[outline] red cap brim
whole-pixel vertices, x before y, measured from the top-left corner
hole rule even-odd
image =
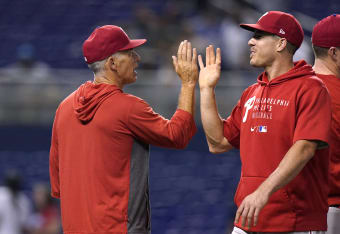
[[[266,29],[257,24],[240,24],[240,27],[246,30],[250,31],[254,32],[252,31],[258,30],[266,32],[273,33],[267,30],[269,29]]]
[[[143,44],[148,40],[145,39],[137,39],[133,40],[130,40],[130,41],[127,45],[117,51],[122,51],[130,49],[135,48]]]

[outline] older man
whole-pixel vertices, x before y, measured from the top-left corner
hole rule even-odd
[[[85,83],[63,101],[57,109],[53,127],[52,142],[50,152],[50,173],[53,196],[61,199],[61,208],[63,231],[70,234],[101,234],[105,233],[126,234],[145,234],[150,233],[150,214],[148,177],[149,169],[149,144],[172,148],[184,148],[197,130],[193,118],[194,100],[194,90],[198,77],[197,56],[196,49],[192,49],[190,42],[184,41],[180,44],[177,56],[173,57],[174,67],[182,82],[178,107],[170,121],[154,112],[146,102],[139,98],[123,92],[123,87],[136,81],[137,75],[136,70],[140,57],[133,49],[145,43],[146,39],[131,40],[122,28],[112,25],[107,25],[95,29],[83,45],[83,51],[86,62],[94,74],[94,80]]]

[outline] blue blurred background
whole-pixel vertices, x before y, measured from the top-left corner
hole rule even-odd
[[[216,93],[219,110],[222,117],[227,117],[244,89],[254,82],[260,70],[249,67],[249,48],[246,44],[252,34],[239,28],[239,23],[254,23],[264,13],[269,10],[279,10],[289,12],[299,19],[305,31],[305,40],[294,59],[304,59],[311,63],[313,59],[310,43],[311,32],[314,25],[319,19],[340,11],[340,2],[335,0],[316,1],[270,0],[243,0],[237,1],[209,0],[143,0],[57,0],[53,1],[35,0],[0,0],[0,29],[1,35],[0,52],[0,182],[3,186],[7,172],[15,170],[21,177],[22,192],[29,199],[31,212],[25,233],[36,234],[51,234],[61,232],[58,214],[39,208],[36,192],[37,184],[49,186],[48,163],[51,129],[55,111],[60,101],[82,83],[92,79],[92,73],[88,70],[83,58],[81,48],[83,42],[96,27],[107,24],[121,25],[131,38],[148,38],[147,44],[136,50],[142,57],[138,72],[138,82],[127,87],[124,91],[144,98],[156,111],[168,118],[175,112],[180,85],[172,66],[171,55],[176,54],[178,43],[187,38],[203,55],[206,46],[210,44],[221,47],[223,72]],[[213,234],[230,233],[235,211],[233,197],[240,173],[239,151],[235,150],[221,155],[213,155],[209,153],[200,121],[199,106],[199,94],[197,89],[196,102],[196,119],[199,131],[186,150],[182,151],[152,147],[151,154],[150,180],[152,212],[152,233],[179,234]],[[45,219],[51,215],[56,222],[57,227],[48,231],[42,228]],[[52,201],[53,207],[58,207],[58,202]]]

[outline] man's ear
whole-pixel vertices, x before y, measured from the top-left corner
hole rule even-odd
[[[287,40],[284,38],[280,38],[278,41],[277,48],[277,52],[281,52],[282,51],[286,48],[287,44]]]
[[[328,50],[328,56],[332,58],[332,60],[336,60],[337,58],[337,53],[339,53],[335,47],[330,47]]]
[[[108,58],[107,62],[106,66],[107,65],[109,69],[113,71],[117,71],[118,67],[118,60],[114,57],[112,56]]]

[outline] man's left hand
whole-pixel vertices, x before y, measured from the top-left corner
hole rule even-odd
[[[269,195],[264,194],[262,193],[258,190],[256,190],[256,191],[244,198],[236,213],[236,215],[234,223],[238,223],[239,221],[240,216],[241,218],[242,227],[246,227],[246,222],[247,224],[247,228],[250,229],[251,227],[255,227],[258,221],[259,214],[262,209],[267,203],[269,199]]]

